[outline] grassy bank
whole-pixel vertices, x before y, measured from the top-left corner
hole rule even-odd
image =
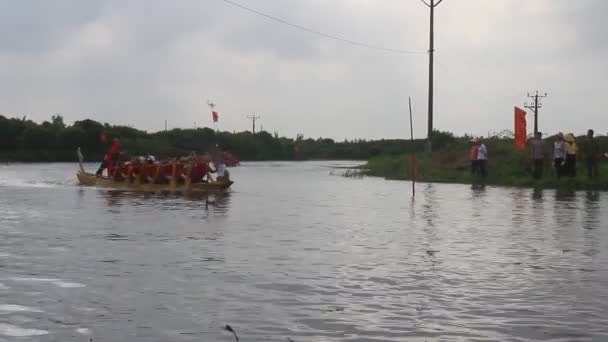
[[[544,177],[540,180],[533,180],[531,164],[525,151],[515,151],[510,140],[502,139],[492,139],[486,142],[490,155],[488,163],[488,177],[484,180],[470,175],[470,162],[468,158],[469,144],[462,139],[449,146],[431,154],[420,152],[416,153],[417,174],[415,179],[424,182],[459,183],[467,184],[480,183],[491,185],[543,188],[556,188],[590,190],[608,190],[608,161],[600,161],[600,178],[596,180],[587,179],[586,166],[583,161],[578,160],[577,177],[557,179],[551,160],[547,158],[544,167]],[[412,171],[410,154],[405,154],[398,156],[380,156],[370,159],[364,167],[364,173],[371,176],[376,176],[396,180],[411,180],[413,176]],[[552,145],[548,141],[546,144],[548,151]]]

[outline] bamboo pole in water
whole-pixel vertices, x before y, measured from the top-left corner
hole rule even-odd
[[[415,156],[413,148],[414,148],[413,129],[412,108],[411,97],[409,97],[409,105],[410,125],[410,129],[411,145],[412,151],[410,165],[411,169],[412,183],[412,197],[415,197],[415,181],[416,175],[415,160]]]

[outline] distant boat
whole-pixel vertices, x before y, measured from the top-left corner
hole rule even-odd
[[[83,165],[83,156],[79,147],[77,151],[79,166],[79,170],[76,175],[80,185],[105,187],[106,188],[130,190],[143,191],[176,191],[180,192],[195,191],[203,191],[212,192],[223,191],[229,188],[234,182],[229,180],[225,181],[203,181],[193,182],[191,178],[187,175],[183,174],[183,164],[174,160],[169,163],[161,163],[149,165],[145,165],[145,167],[151,168],[156,180],[160,179],[164,182],[152,182],[144,180],[141,174],[133,173],[129,171],[129,175],[122,175],[120,180],[91,173],[85,171]],[[160,174],[163,168],[168,175],[164,176]]]
[[[227,167],[233,167],[241,165],[239,159],[235,156],[228,152],[225,152],[223,155],[224,163],[225,163]]]

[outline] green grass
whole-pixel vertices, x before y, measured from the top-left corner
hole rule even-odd
[[[416,158],[418,173],[416,179],[422,182],[455,183],[469,184],[480,183],[491,185],[539,188],[551,188],[573,190],[608,190],[608,164],[606,160],[600,162],[600,179],[592,180],[588,179],[584,162],[579,160],[576,178],[561,177],[558,181],[553,168],[552,160],[546,160],[543,178],[535,181],[532,177],[531,166],[524,151],[516,151],[508,144],[498,144],[490,147],[490,159],[487,166],[489,176],[484,180],[470,175],[470,162],[468,158],[468,149],[466,145],[462,145],[429,154],[425,153],[417,153]],[[412,180],[411,155],[404,155],[398,156],[381,156],[370,159],[363,167],[365,175],[381,177],[394,180]]]

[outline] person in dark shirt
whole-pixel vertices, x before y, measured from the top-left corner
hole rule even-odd
[[[544,158],[544,143],[542,139],[542,133],[538,132],[535,135],[534,139],[531,140],[529,144],[530,148],[530,156],[532,160],[533,164],[533,179],[541,179],[543,174]]]
[[[594,129],[589,129],[587,133],[587,137],[586,142],[584,146],[584,158],[586,162],[587,172],[589,179],[597,179],[599,175],[599,161],[601,157],[600,147],[598,141],[594,137]]]

